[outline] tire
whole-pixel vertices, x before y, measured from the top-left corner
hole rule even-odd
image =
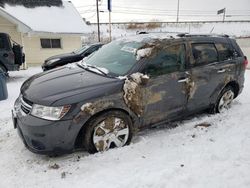
[[[133,135],[132,122],[130,117],[126,114],[120,111],[108,111],[98,116],[93,118],[87,123],[86,128],[84,132],[83,139],[83,144],[85,148],[89,153],[93,153],[106,151],[112,148],[125,146],[126,145],[130,144]]]
[[[218,97],[215,105],[214,106],[211,111],[213,113],[221,113],[230,108],[231,103],[235,97],[235,93],[233,88],[234,87],[228,86],[224,88],[221,92]]]

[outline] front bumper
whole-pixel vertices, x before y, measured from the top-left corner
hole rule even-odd
[[[51,121],[45,120],[29,115],[24,116],[17,112],[13,111],[12,115],[13,119],[14,127],[17,128],[18,133],[26,147],[31,151],[35,153],[50,155],[59,155],[67,153],[71,153],[75,148],[75,140],[80,130],[81,126],[74,123],[73,120],[55,121]]]

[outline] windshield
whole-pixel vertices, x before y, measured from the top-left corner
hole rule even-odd
[[[74,51],[72,52],[76,54],[81,54],[82,53],[90,47],[91,46],[86,45],[81,48]]]
[[[143,45],[142,43],[134,42],[133,42],[114,41],[104,46],[94,54],[81,63],[92,65],[97,67],[101,67],[108,70],[109,73],[118,76],[123,76],[127,74],[128,72],[134,65],[137,62],[136,57],[136,53],[137,49],[141,47]]]

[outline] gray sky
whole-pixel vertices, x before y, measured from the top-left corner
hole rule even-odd
[[[112,0],[112,22],[140,21],[149,21],[153,20],[166,21],[176,21],[177,4],[178,0],[122,0]],[[179,21],[185,21],[212,20],[222,20],[222,15],[217,15],[217,10],[224,8],[226,8],[226,20],[250,20],[250,0],[185,0],[180,0],[180,13]],[[95,0],[71,0],[83,17],[92,22],[96,22],[96,11]],[[107,0],[101,0],[100,5],[100,10],[105,12],[100,12],[100,22],[108,22]]]

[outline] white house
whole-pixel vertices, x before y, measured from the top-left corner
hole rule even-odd
[[[84,34],[89,33],[89,29],[76,9],[71,2],[67,1],[56,0],[57,4],[52,1],[47,1],[44,5],[37,1],[30,1],[30,6],[27,6],[27,1],[23,1],[24,5],[20,0],[15,5],[8,3],[8,1],[1,0],[0,3],[0,32],[4,32],[9,34],[13,40],[20,44],[24,47],[24,51],[26,55],[26,63],[29,65],[39,65],[47,58],[53,55],[68,52],[81,47],[81,38]],[[1,1],[6,2],[1,5]]]

